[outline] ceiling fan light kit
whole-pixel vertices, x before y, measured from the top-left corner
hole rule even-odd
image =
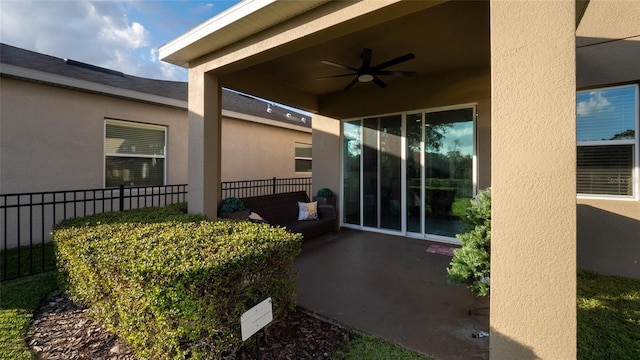
[[[321,80],[343,77],[355,76],[355,78],[346,86],[344,90],[348,90],[349,89],[359,82],[364,83],[373,82],[379,87],[384,89],[387,85],[377,76],[411,76],[415,75],[415,72],[409,71],[397,71],[383,70],[387,68],[415,58],[414,53],[409,53],[375,66],[371,66],[372,50],[368,48],[364,48],[361,55],[362,63],[360,69],[326,60],[321,61],[323,64],[349,70],[351,70],[351,73],[337,75],[319,78]]]
[[[358,81],[361,82],[371,82],[374,78],[374,76],[370,74],[360,74],[362,75],[358,75]]]

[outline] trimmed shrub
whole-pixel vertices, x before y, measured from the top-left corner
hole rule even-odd
[[[447,269],[448,274],[447,276],[449,283],[457,283],[466,284],[470,290],[479,296],[487,296],[490,292],[490,252],[491,230],[491,188],[487,189],[478,193],[477,197],[471,201],[471,206],[467,208],[466,213],[462,220],[467,224],[467,232],[457,235],[463,247],[454,250],[454,255],[450,264],[452,266]]]
[[[222,213],[233,213],[233,212],[245,210],[245,207],[243,203],[239,198],[235,197],[231,197],[224,199],[221,203],[219,211]]]
[[[326,188],[320,188],[317,192],[317,196],[327,198],[334,197],[334,194],[330,189]]]
[[[64,286],[74,300],[90,307],[90,313],[110,330],[132,345],[140,358],[167,359],[191,359],[218,358],[240,347],[240,316],[248,309],[268,297],[272,298],[275,317],[294,308],[295,302],[295,276],[292,268],[294,259],[301,249],[302,236],[263,224],[255,224],[247,221],[209,220],[202,216],[185,214],[183,205],[103,214],[62,222],[53,231],[57,259]]]

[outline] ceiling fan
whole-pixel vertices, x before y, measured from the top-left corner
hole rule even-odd
[[[371,66],[372,50],[368,48],[364,48],[361,54],[362,64],[360,68],[356,68],[326,60],[322,60],[321,63],[328,65],[354,71],[350,73],[331,76],[319,78],[319,80],[351,76],[355,75],[356,77],[346,86],[344,90],[347,90],[354,86],[356,83],[360,82],[364,83],[373,81],[379,88],[384,88],[388,85],[382,81],[378,76],[411,76],[415,75],[415,72],[409,71],[400,71],[384,70],[384,69],[415,58],[414,53],[409,53],[375,66]]]

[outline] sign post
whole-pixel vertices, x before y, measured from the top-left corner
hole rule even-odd
[[[260,348],[259,331],[273,320],[272,301],[270,297],[269,297],[244,313],[241,317],[241,325],[242,341],[246,340],[254,334],[256,334],[257,359],[260,359]]]

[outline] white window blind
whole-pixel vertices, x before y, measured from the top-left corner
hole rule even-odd
[[[638,180],[638,90],[638,85],[627,85],[593,90],[581,91],[577,93],[577,191],[579,195],[596,196],[631,197],[636,196]]]
[[[105,141],[104,145],[105,159],[105,187],[113,187],[121,185],[132,186],[142,186],[163,185],[165,177],[165,162],[166,128],[159,126],[145,125],[108,120],[105,125]]]

